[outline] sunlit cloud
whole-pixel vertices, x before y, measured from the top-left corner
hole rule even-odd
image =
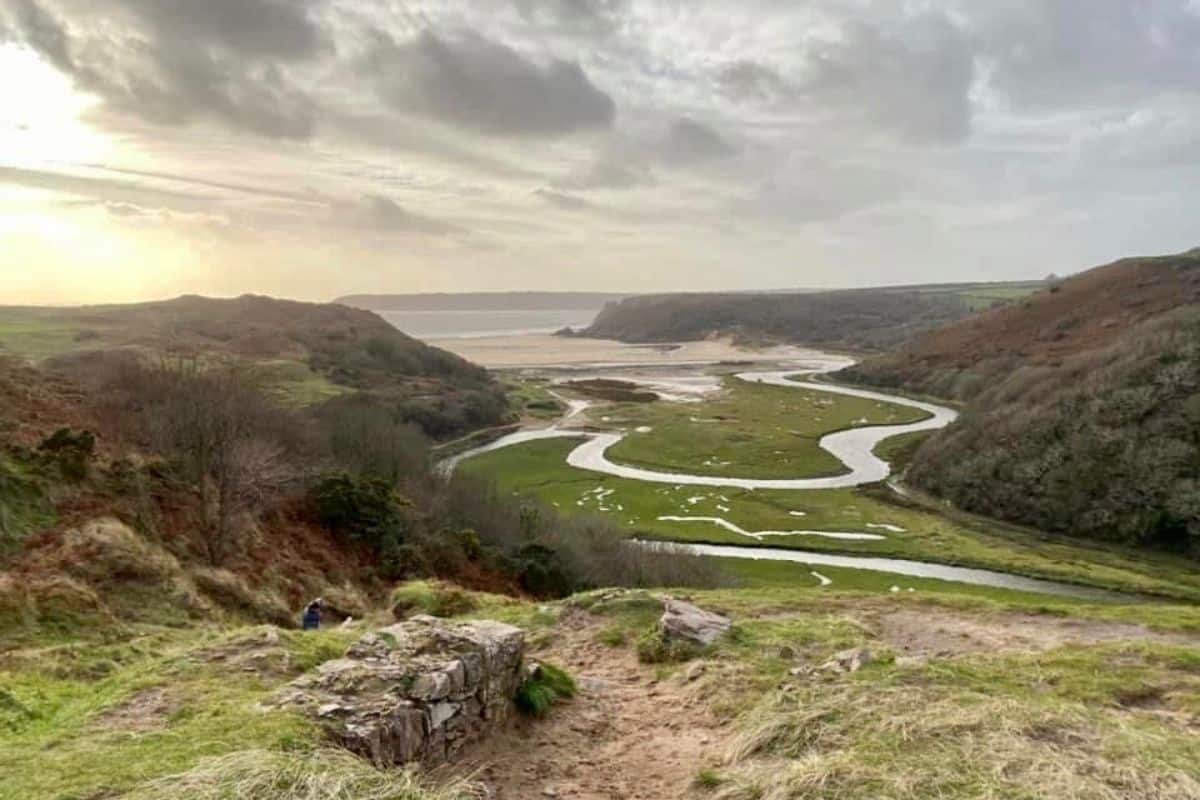
[[[911,5],[832,0],[790,4],[776,0],[498,0],[482,15],[475,0],[412,0],[386,4],[354,0],[0,0],[0,75],[20,77],[0,82],[0,302],[133,299],[189,292],[259,292],[323,299],[351,292],[542,288],[617,290],[764,288],[1039,277],[1134,252],[1178,251],[1200,242],[1195,209],[1200,188],[1200,11],[1193,0],[1096,0],[1083,18],[1071,0],[936,0]]]

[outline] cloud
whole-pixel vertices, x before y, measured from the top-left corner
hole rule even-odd
[[[581,130],[609,128],[617,111],[612,98],[594,85],[577,62],[553,58],[537,62],[509,47],[467,30],[449,38],[427,30],[407,41],[397,42],[385,34],[379,34],[363,66],[363,74],[373,80],[381,98],[397,111],[421,114],[461,128],[483,134],[522,137],[558,136]]]
[[[794,95],[796,91],[780,74],[773,69],[750,59],[739,59],[719,69],[716,77],[718,89],[729,98],[739,102],[752,101],[773,103]]]
[[[1167,102],[1140,109],[1083,129],[1073,137],[1072,148],[1081,161],[1095,165],[1115,165],[1146,168],[1163,167],[1190,167],[1200,162],[1200,107],[1179,102]]]
[[[624,190],[655,185],[656,179],[649,165],[635,154],[604,153],[583,167],[573,170],[563,177],[552,182],[552,186],[559,189],[572,190],[617,189]]]
[[[407,210],[389,197],[378,194],[369,194],[362,197],[358,203],[334,205],[334,217],[337,224],[353,229],[388,234],[416,233],[437,236],[466,232],[458,226]]]
[[[51,171],[0,166],[0,184],[9,184],[35,189],[56,192],[94,200],[123,203],[135,206],[164,207],[179,211],[202,211],[212,208],[213,200],[196,194],[145,186],[132,181],[77,175]]]
[[[81,89],[99,96],[112,109],[159,125],[180,126],[204,119],[216,120],[233,129],[270,137],[308,138],[317,124],[315,103],[293,79],[288,68],[315,58],[324,49],[324,36],[309,14],[316,0],[47,0],[10,0],[7,26],[13,38],[29,46],[71,79]]]
[[[688,118],[679,118],[672,122],[661,150],[661,157],[666,163],[684,165],[701,163],[729,158],[737,154],[738,149],[712,128],[704,124]]]
[[[211,188],[264,197],[306,203],[326,203],[329,199],[312,190],[284,190],[267,187],[217,180],[213,180],[200,177],[169,172],[118,167],[101,164],[79,164],[78,166],[110,173],[138,178],[148,178],[201,187]]]
[[[886,26],[867,19],[851,19],[841,23],[836,38],[809,42],[802,68],[794,83],[796,101],[829,110],[867,126],[876,126],[908,141],[952,143],[964,139],[970,128],[972,109],[969,95],[975,77],[975,59],[964,30],[943,13],[929,12]]]
[[[629,0],[512,0],[513,4],[521,15],[529,24],[540,27],[550,27],[561,33],[594,37],[601,37],[613,34],[619,27],[628,10]]]
[[[1187,0],[1088,0],[1085,13],[1074,0],[1040,0],[1036,2],[982,4],[967,15],[980,58],[987,63],[990,88],[1017,107],[1036,110],[1118,105],[1151,94],[1200,91],[1200,7]]]
[[[884,204],[896,198],[906,186],[906,181],[897,174],[854,164],[833,165],[809,158],[789,166],[787,170],[760,183],[753,192],[735,204],[735,210],[760,219],[788,224],[801,224],[833,221],[862,210]]]
[[[552,205],[564,210],[573,211],[578,211],[583,210],[589,207],[590,203],[586,200],[577,196],[564,193],[544,188],[539,188],[533,193]]]

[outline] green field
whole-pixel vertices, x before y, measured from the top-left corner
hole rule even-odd
[[[78,325],[58,319],[50,312],[42,310],[0,307],[0,354],[5,352],[35,361],[39,361],[79,349],[85,345],[91,334]]]
[[[951,284],[907,287],[911,290],[927,294],[949,294],[959,297],[971,311],[976,312],[988,309],[998,303],[1004,303],[1022,298],[1048,287],[1046,281],[1018,281],[1012,282],[966,284]]]
[[[663,540],[791,548],[849,554],[895,557],[977,567],[1132,592],[1140,592],[1193,600],[1200,599],[1200,576],[1190,561],[1144,551],[1082,544],[996,523],[956,518],[898,501],[882,488],[803,491],[747,490],[640,482],[572,468],[564,460],[579,440],[555,439],[527,443],[484,454],[461,464],[463,472],[494,480],[503,492],[537,499],[566,514],[600,514],[633,536]],[[873,533],[887,538],[877,541],[850,541],[807,535],[773,535],[759,539],[733,532],[711,522],[664,520],[660,517],[720,518],[750,533],[804,531]],[[689,426],[664,424],[660,432],[661,449],[683,458],[695,441]],[[703,418],[725,399],[713,403],[667,404],[635,409],[639,413]],[[913,439],[898,436],[896,442],[882,442],[879,452],[894,455]],[[593,413],[609,417],[610,425],[623,418],[607,407]],[[828,414],[829,423],[846,418],[847,413]],[[807,428],[815,437],[820,425],[814,422]],[[837,404],[853,399],[836,397]]]
[[[590,414],[591,421],[603,427],[627,430],[628,435],[608,452],[610,459],[621,464],[695,474],[765,479],[821,477],[846,473],[845,466],[818,445],[820,437],[832,431],[871,425],[912,423],[928,417],[926,412],[898,405],[816,391],[750,383],[727,376],[721,393],[701,403],[662,402],[616,404]]]

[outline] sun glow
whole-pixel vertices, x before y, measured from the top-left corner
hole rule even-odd
[[[96,98],[76,91],[70,80],[27,49],[12,45],[0,45],[0,136],[0,163],[21,167],[34,167],[56,162],[76,162],[102,159],[112,154],[114,142],[87,123],[83,117],[99,102]]]

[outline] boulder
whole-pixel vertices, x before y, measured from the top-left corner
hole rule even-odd
[[[320,721],[343,746],[377,763],[398,765],[419,762],[430,766],[451,761],[464,745],[495,730],[514,709],[514,698],[523,680],[524,632],[518,628],[493,621],[455,622],[420,616],[368,634],[351,646],[343,658],[331,661],[286,686],[276,704],[299,710]]]
[[[708,647],[730,630],[732,623],[728,617],[704,610],[690,603],[667,597],[663,599],[664,611],[659,624],[663,639],[669,643],[681,643],[699,647]]]

